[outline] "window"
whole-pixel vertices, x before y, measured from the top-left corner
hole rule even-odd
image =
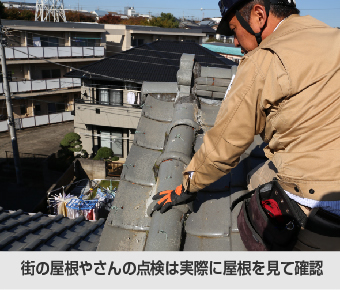
[[[110,90],[110,105],[123,105],[123,100],[122,95],[123,91],[121,90]]]
[[[56,113],[56,104],[54,103],[48,103],[48,113],[51,114]]]
[[[21,106],[20,104],[20,113],[21,115],[25,115],[26,113],[26,105],[22,104]]]
[[[34,109],[34,115],[40,115],[41,113],[41,108],[40,104],[36,103],[38,104],[35,104]]]
[[[61,112],[65,112],[66,107],[65,103],[57,103],[56,105],[56,109],[58,113]]]
[[[103,105],[109,105],[109,90],[107,89],[100,89],[98,90],[99,96],[99,103]]]
[[[49,69],[47,70],[42,70],[42,78],[44,79],[55,78],[59,78],[61,77],[61,73],[60,69]]]
[[[123,104],[123,92],[122,90],[106,89],[98,89],[99,103],[99,104],[106,105],[117,105],[122,106]]]
[[[132,39],[131,41],[131,45],[135,47],[138,46],[140,46],[144,44],[144,39]]]
[[[40,37],[40,42],[42,47],[58,47],[59,45],[59,39],[55,37]],[[37,42],[37,38],[35,38],[36,43]]]
[[[86,38],[73,38],[71,41],[71,46],[82,47],[95,47],[96,45],[96,39]]]
[[[123,135],[122,131],[118,130],[101,130],[100,133],[100,148],[104,147],[111,148],[114,154],[114,156],[123,157]]]

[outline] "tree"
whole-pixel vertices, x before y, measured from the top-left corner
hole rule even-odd
[[[96,21],[95,16],[92,16],[86,15],[83,13],[76,11],[66,11],[65,14],[67,21],[72,22],[94,22]]]
[[[122,20],[121,24],[130,25],[149,25],[148,19],[144,17],[130,17],[130,18]]]
[[[2,19],[6,19],[5,7],[1,1],[0,2],[0,18]]]
[[[109,13],[104,16],[99,18],[99,19],[98,23],[103,24],[119,24],[123,21],[122,20],[120,16],[115,16],[111,13]]]
[[[35,19],[35,11],[31,10],[20,10],[16,8],[5,8],[4,12],[4,16],[2,16],[2,19],[17,20],[21,20],[34,21]],[[1,7],[0,9],[1,11]]]
[[[107,159],[111,157],[113,157],[114,153],[113,153],[112,149],[105,147],[100,148],[97,152],[97,155],[93,158],[94,160]]]
[[[179,27],[179,23],[175,17],[170,13],[161,13],[161,16],[159,17],[153,18],[150,20],[149,21],[149,25],[154,26],[166,28],[177,28]]]
[[[60,144],[61,150],[58,151],[59,158],[60,157],[66,157],[66,158],[70,157],[74,157],[75,155],[79,155],[82,157],[87,157],[88,153],[84,150],[83,150],[81,138],[79,134],[75,133],[69,133],[65,135]]]

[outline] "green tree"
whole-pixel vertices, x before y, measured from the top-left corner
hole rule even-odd
[[[161,16],[159,17],[153,18],[150,20],[149,21],[149,25],[154,26],[166,28],[177,28],[179,27],[179,23],[177,19],[170,13],[161,13]]]
[[[100,148],[97,152],[96,156],[93,158],[94,160],[107,159],[111,157],[113,157],[114,153],[113,153],[112,149],[105,147],[101,147],[103,148]]]

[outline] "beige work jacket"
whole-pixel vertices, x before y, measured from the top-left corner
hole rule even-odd
[[[305,198],[328,201],[340,200],[340,30],[331,27],[309,16],[292,15],[281,24],[278,29],[265,39],[259,47],[245,55],[240,64],[231,89],[222,104],[213,128],[206,133],[203,143],[184,172],[183,184],[192,192],[200,190],[222,177],[238,164],[240,156],[251,144],[256,134],[261,134],[265,142],[269,143],[265,150],[267,157],[272,160],[278,171],[278,177],[282,186],[292,193]],[[195,172],[189,184],[187,172]]]

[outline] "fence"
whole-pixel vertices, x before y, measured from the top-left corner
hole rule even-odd
[[[10,82],[9,84],[11,93],[18,93],[38,91],[45,90],[51,90],[68,88],[72,88],[81,87],[81,79],[79,78],[54,78],[56,79],[39,80],[14,82]],[[3,94],[3,83],[0,83],[0,94]]]
[[[104,47],[6,47],[5,50],[6,55],[6,59],[24,59],[47,58],[57,58],[78,57],[105,57],[105,51]]]
[[[24,153],[19,152],[19,158],[22,159],[30,159],[37,160],[46,159],[50,156],[42,154]],[[6,160],[13,159],[13,152],[11,151],[5,151],[6,155]]]
[[[74,117],[71,112],[63,112],[61,113],[52,114],[46,115],[38,116],[22,118],[15,119],[15,125],[16,129],[23,129],[33,127],[37,127],[45,125],[64,122],[69,121],[73,121]],[[7,121],[0,121],[0,132],[4,132],[9,130],[9,127]]]

